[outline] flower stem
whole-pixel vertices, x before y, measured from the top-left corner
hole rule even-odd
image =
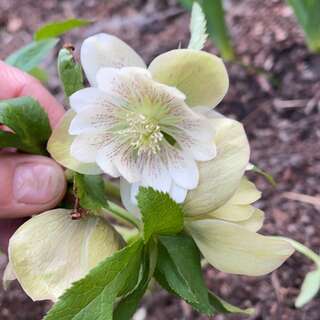
[[[120,190],[118,186],[107,180],[104,180],[105,192],[106,190],[107,195],[108,195],[116,199],[120,199]]]
[[[316,263],[317,267],[320,268],[320,256],[318,255],[313,251],[304,245],[297,241],[289,238],[284,237],[280,237],[280,238],[289,242],[294,248],[297,251],[303,255],[307,257]]]
[[[106,209],[108,212],[116,218],[129,223],[134,226],[138,229],[140,229],[141,224],[140,221],[129,212],[123,208],[116,204],[110,201],[108,201],[108,206]]]

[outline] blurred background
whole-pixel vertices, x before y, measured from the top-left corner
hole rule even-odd
[[[209,29],[214,39],[207,42],[206,50],[223,56],[227,60],[227,66],[230,77],[230,88],[226,97],[218,107],[218,111],[242,121],[248,134],[252,150],[251,161],[271,174],[277,182],[277,187],[273,187],[261,176],[251,175],[263,192],[263,198],[257,205],[266,212],[266,221],[261,233],[286,235],[307,245],[319,254],[320,242],[320,55],[315,52],[320,50],[320,1],[312,1],[319,10],[312,10],[308,21],[304,15],[294,14],[294,1],[276,0],[232,0],[224,1],[225,25],[221,14],[208,16]],[[147,62],[164,51],[187,45],[189,38],[189,23],[190,15],[187,9],[191,1],[165,0],[69,0],[65,1],[53,0],[36,1],[30,0],[0,0],[0,59],[4,59],[13,52],[32,41],[33,33],[42,25],[52,21],[68,19],[73,17],[94,20],[93,24],[67,33],[40,65],[50,76],[42,79],[51,92],[64,102],[57,75],[55,61],[57,53],[64,43],[71,43],[76,47],[75,55],[79,55],[79,47],[84,38],[99,32],[111,33],[121,38],[138,51]],[[313,268],[312,263],[296,253],[279,269],[271,275],[255,278],[223,274],[210,268],[204,272],[208,286],[226,300],[242,307],[255,307],[257,314],[247,319],[264,320],[318,320],[320,316],[320,299],[316,298],[299,310],[294,307],[294,301],[299,292],[305,274]],[[209,319],[196,313],[185,303],[159,290],[151,296],[145,297],[137,320],[178,320]],[[23,293],[17,283],[4,293],[0,285],[0,320],[40,320],[49,306],[46,302],[34,303]],[[220,320],[240,320],[246,317],[217,315],[211,319]],[[2,273],[7,259],[3,254],[0,258],[0,268]],[[219,0],[207,1],[219,10]],[[315,14],[318,14],[318,25],[315,25]]]

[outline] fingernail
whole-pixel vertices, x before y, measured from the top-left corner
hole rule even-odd
[[[63,182],[61,179],[61,174],[57,173],[57,169],[53,166],[45,164],[21,163],[16,167],[13,182],[13,195],[17,202],[27,204],[45,204],[55,199],[60,196],[61,190],[60,186]]]

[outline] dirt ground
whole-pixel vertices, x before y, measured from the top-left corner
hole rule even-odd
[[[262,233],[286,235],[302,242],[318,252],[320,247],[320,208],[304,202],[288,199],[286,191],[320,198],[320,56],[311,55],[306,48],[302,33],[297,26],[291,10],[280,0],[254,0],[226,1],[228,12],[227,18],[240,63],[227,63],[230,76],[230,90],[217,110],[244,122],[252,147],[252,162],[271,173],[279,183],[275,190],[260,177],[252,176],[265,196],[258,204],[266,213],[266,220]],[[148,62],[159,53],[178,47],[179,43],[183,46],[188,42],[188,14],[172,0],[142,0],[128,1],[70,0],[66,1],[50,0],[36,2],[29,0],[0,0],[0,58],[4,59],[9,53],[30,41],[33,33],[43,23],[54,20],[75,17],[94,19],[96,23],[88,28],[74,31],[64,37],[64,41],[79,45],[84,38],[97,32],[108,32],[117,35],[134,47]],[[320,316],[320,299],[315,299],[301,309],[295,309],[294,301],[304,276],[312,267],[311,263],[296,253],[279,269],[271,275],[255,278],[223,274],[212,269],[206,270],[206,279],[210,288],[230,302],[243,307],[254,307],[257,313],[251,317],[217,315],[211,319],[220,320],[238,320],[242,319],[261,320],[318,320]],[[147,312],[146,320],[203,320],[209,318],[193,312],[189,306],[160,290],[153,295],[145,298],[142,307]],[[41,318],[48,307],[48,303],[32,303],[16,284],[6,293],[0,287],[0,320],[36,320]],[[50,90],[62,99],[52,57],[44,64],[52,76],[49,82]],[[1,269],[5,264],[5,256],[0,258]],[[213,45],[209,44],[207,49],[216,52]]]

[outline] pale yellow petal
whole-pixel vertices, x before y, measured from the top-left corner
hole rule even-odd
[[[249,219],[252,215],[256,209],[252,206],[248,205],[235,205],[229,202],[229,201],[224,205],[222,206],[210,213],[208,213],[208,216],[218,219],[220,219],[230,221],[241,221]]]
[[[78,220],[72,220],[70,216],[70,210],[62,209],[55,209],[33,217],[21,226],[10,239],[9,244],[9,259],[14,272],[18,280],[26,293],[34,300],[43,300],[47,299],[55,301],[66,289],[70,287],[71,283],[85,276],[89,271],[92,268],[107,257],[112,255],[115,251],[121,248],[122,241],[118,233],[105,221],[99,218],[94,217]]]
[[[229,82],[228,75],[224,64],[222,60],[216,56],[207,52],[188,49],[177,49],[165,53],[155,58],[150,64],[149,68],[154,79],[164,84],[176,87],[186,95],[186,102],[190,107],[199,106],[205,106],[214,107],[222,100],[228,90]]]
[[[238,188],[246,168],[249,161],[250,151],[249,145],[246,134],[242,125],[238,122],[234,120],[226,118],[212,118],[211,121],[216,130],[216,135],[214,139],[217,149],[217,156],[212,160],[205,162],[198,163],[200,175],[199,184],[197,188],[188,192],[184,207],[185,212],[190,215],[206,214],[215,210],[227,202],[233,195]]]
[[[4,290],[7,290],[11,282],[16,279],[16,276],[12,267],[11,263],[9,262],[7,265],[3,274],[3,286]]]
[[[83,163],[75,159],[70,153],[70,147],[76,136],[70,135],[68,131],[70,126],[70,124],[76,113],[72,110],[69,110],[64,116],[57,127],[54,130],[48,142],[47,148],[52,158],[65,167],[80,173],[85,174],[94,175],[102,173],[101,169],[94,163]]]
[[[255,184],[251,182],[245,177],[244,176],[241,180],[239,188],[237,190],[233,196],[230,200],[230,203],[234,204],[243,205],[250,204],[258,200],[261,196],[261,192],[256,188]]]
[[[237,222],[237,224],[251,231],[256,232],[261,229],[262,225],[263,227],[264,217],[264,213],[262,210],[255,208],[255,210],[251,217],[246,220],[240,221]]]
[[[219,220],[212,219],[210,220],[200,220],[187,223],[187,229],[195,241],[201,252],[207,261],[213,266],[223,272],[243,275],[258,276],[266,274],[278,268],[294,251],[292,247],[287,241],[266,236],[260,235],[236,224],[226,222]]]

